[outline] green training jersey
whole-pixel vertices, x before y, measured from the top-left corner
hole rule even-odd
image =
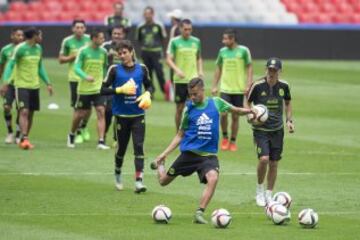
[[[5,70],[6,65],[10,59],[14,49],[17,46],[12,43],[10,43],[2,48],[0,52],[0,65],[4,65],[3,66]],[[16,71],[15,69],[10,79],[11,84],[13,81],[13,77],[15,71]]]
[[[182,83],[187,84],[193,77],[198,77],[197,64],[197,60],[201,54],[201,44],[199,39],[195,37],[191,36],[190,38],[186,39],[181,36],[179,36],[170,40],[167,51],[167,53],[172,55],[174,58],[176,66],[185,73],[185,78],[181,78],[175,74],[174,77],[174,83]]]
[[[27,43],[29,42],[23,42],[16,46],[13,53],[11,58],[6,67],[3,78],[5,83],[10,83],[11,78],[13,73],[14,84],[16,88],[37,89],[40,87],[40,79],[44,81],[47,84],[49,84],[49,80],[46,72],[42,62],[42,48],[38,43],[32,46]],[[17,68],[16,69],[15,73],[13,68]]]
[[[219,51],[216,63],[221,69],[220,87],[220,91],[224,93],[231,94],[243,94],[246,88],[247,84],[247,67],[252,61],[250,52],[248,48],[241,45],[239,45],[232,49],[227,47],[224,47]]]
[[[77,88],[78,94],[85,95],[96,94],[100,93],[101,88],[103,79],[106,73],[107,61],[107,51],[102,47],[93,48],[93,47],[89,45],[84,47],[80,49],[74,64],[75,72],[81,79]],[[91,76],[94,78],[94,82],[90,82],[85,79],[87,76]]]
[[[81,37],[81,39],[77,39],[75,35],[71,35],[63,39],[61,46],[60,53],[61,55],[68,56],[73,55],[77,55],[78,52],[80,48],[84,46],[90,42],[90,36],[86,34]],[[68,80],[71,82],[76,82],[80,80],[80,78],[74,71],[74,61],[70,62],[69,63]]]

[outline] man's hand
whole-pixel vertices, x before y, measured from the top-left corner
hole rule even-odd
[[[292,120],[287,120],[286,123],[289,133],[294,133],[295,132],[295,128],[294,124]]]
[[[185,78],[185,74],[179,69],[175,71],[175,74],[179,76],[181,78]]]
[[[47,90],[50,96],[52,96],[54,92],[53,89],[52,85],[50,84],[48,85],[47,86]]]
[[[218,87],[213,87],[211,91],[211,92],[213,96],[217,96],[218,92]]]
[[[85,80],[90,82],[94,82],[94,77],[90,76],[87,76],[85,79]]]
[[[116,88],[115,90],[116,94],[122,94],[131,95],[135,95],[136,93],[136,85],[133,79],[130,79],[130,80],[126,82],[126,83],[121,86]]]
[[[145,110],[151,107],[151,96],[150,92],[146,91],[143,94],[136,99],[136,102],[139,102],[139,105],[138,105],[141,109]]]

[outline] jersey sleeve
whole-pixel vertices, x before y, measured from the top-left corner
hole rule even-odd
[[[147,67],[145,67],[147,66],[143,64],[141,65],[143,73],[143,77],[142,81],[145,89],[145,91],[149,91],[152,95],[153,91],[153,90],[150,78],[149,72]]]
[[[77,75],[81,77],[81,79],[85,79],[87,76],[87,75],[82,69],[82,67],[84,63],[84,54],[82,50],[80,50],[80,51],[76,58],[74,66],[74,70]]]
[[[247,48],[245,48],[245,53],[244,60],[246,65],[248,65],[252,63],[252,58],[250,50]]]
[[[171,39],[168,45],[167,52],[167,54],[170,54],[174,56],[176,51],[176,47],[175,44],[174,39]]]
[[[216,65],[220,67],[222,66],[223,62],[222,56],[220,51],[219,51],[216,61]]]
[[[202,41],[198,40],[198,47],[197,54],[197,58],[200,58],[201,56],[202,50],[201,52],[202,45],[201,47],[201,42]]]
[[[159,23],[159,25],[161,36],[162,39],[166,39],[167,35],[166,30],[163,24],[161,23]]]
[[[68,56],[69,54],[69,48],[68,48],[66,39],[65,38],[62,42],[59,54],[61,55]]]
[[[285,85],[284,90],[284,100],[289,101],[291,100],[291,96],[290,89],[289,85]]]
[[[257,94],[258,88],[257,86],[259,85],[253,85],[250,90],[248,96],[248,102],[253,102]]]
[[[215,105],[218,111],[219,112],[224,113],[222,112],[227,112],[231,109],[232,105],[223,99],[219,97],[214,97],[213,100],[214,98]]]
[[[181,122],[180,127],[180,129],[184,130],[188,129],[188,124],[189,118],[188,109],[186,106],[183,111]]]
[[[0,52],[0,65],[4,65],[7,61],[7,58],[3,47]]]

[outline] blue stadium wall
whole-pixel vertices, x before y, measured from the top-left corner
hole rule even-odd
[[[342,26],[326,25],[320,27],[315,25],[285,26],[240,25],[209,25],[203,24],[194,26],[194,35],[198,37],[202,40],[202,54],[204,58],[215,58],[218,50],[221,46],[221,42],[222,32],[229,27],[236,29],[238,34],[239,43],[249,47],[252,53],[253,58],[262,59],[272,56],[289,59],[336,59],[351,60],[360,59],[360,27],[356,26],[346,25]],[[43,39],[44,55],[48,57],[57,57],[62,39],[66,36],[70,34],[70,26],[58,25],[56,26],[50,25],[37,26],[44,32]],[[16,25],[10,26],[0,26],[0,46],[7,44],[9,40],[10,31]],[[131,30],[130,39],[133,39],[134,28]],[[94,26],[89,26],[87,30],[91,30]]]

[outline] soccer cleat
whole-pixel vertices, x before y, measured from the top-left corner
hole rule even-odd
[[[223,138],[222,142],[221,143],[221,150],[228,150],[229,148],[229,140],[227,138]]]
[[[205,221],[204,214],[202,211],[199,210],[198,209],[195,213],[193,222],[197,224],[207,224],[208,222],[206,219]]]
[[[12,144],[14,141],[14,137],[13,133],[9,133],[6,137],[5,139],[5,143],[8,144]]]
[[[70,135],[70,133],[67,138],[67,147],[71,148],[75,148],[74,140]]]
[[[97,146],[97,149],[103,150],[107,150],[111,148],[103,143],[99,143]]]
[[[256,193],[256,198],[255,196],[256,202],[256,204],[261,207],[264,207],[266,204],[265,198],[265,194],[263,188],[257,188]]]
[[[83,128],[81,131],[81,135],[84,141],[89,141],[90,139],[90,133],[88,129],[89,128]]]
[[[237,151],[237,147],[236,143],[232,142],[231,142],[229,146],[229,150],[232,152],[233,152]]]
[[[83,136],[81,134],[77,134],[75,138],[75,142],[76,144],[80,144],[84,142]]]
[[[143,183],[142,181],[136,181],[135,184],[135,193],[137,193],[146,192],[147,188]]]
[[[268,203],[272,202],[272,193],[271,195],[272,192],[268,190],[266,190],[265,193],[265,200],[266,204],[270,204]]]
[[[34,144],[33,146],[28,139],[24,139],[21,143],[20,141],[19,147],[25,150],[32,149],[34,148]]]
[[[115,187],[118,191],[122,191],[123,189],[123,185],[121,179],[121,175],[119,174],[115,174]]]

